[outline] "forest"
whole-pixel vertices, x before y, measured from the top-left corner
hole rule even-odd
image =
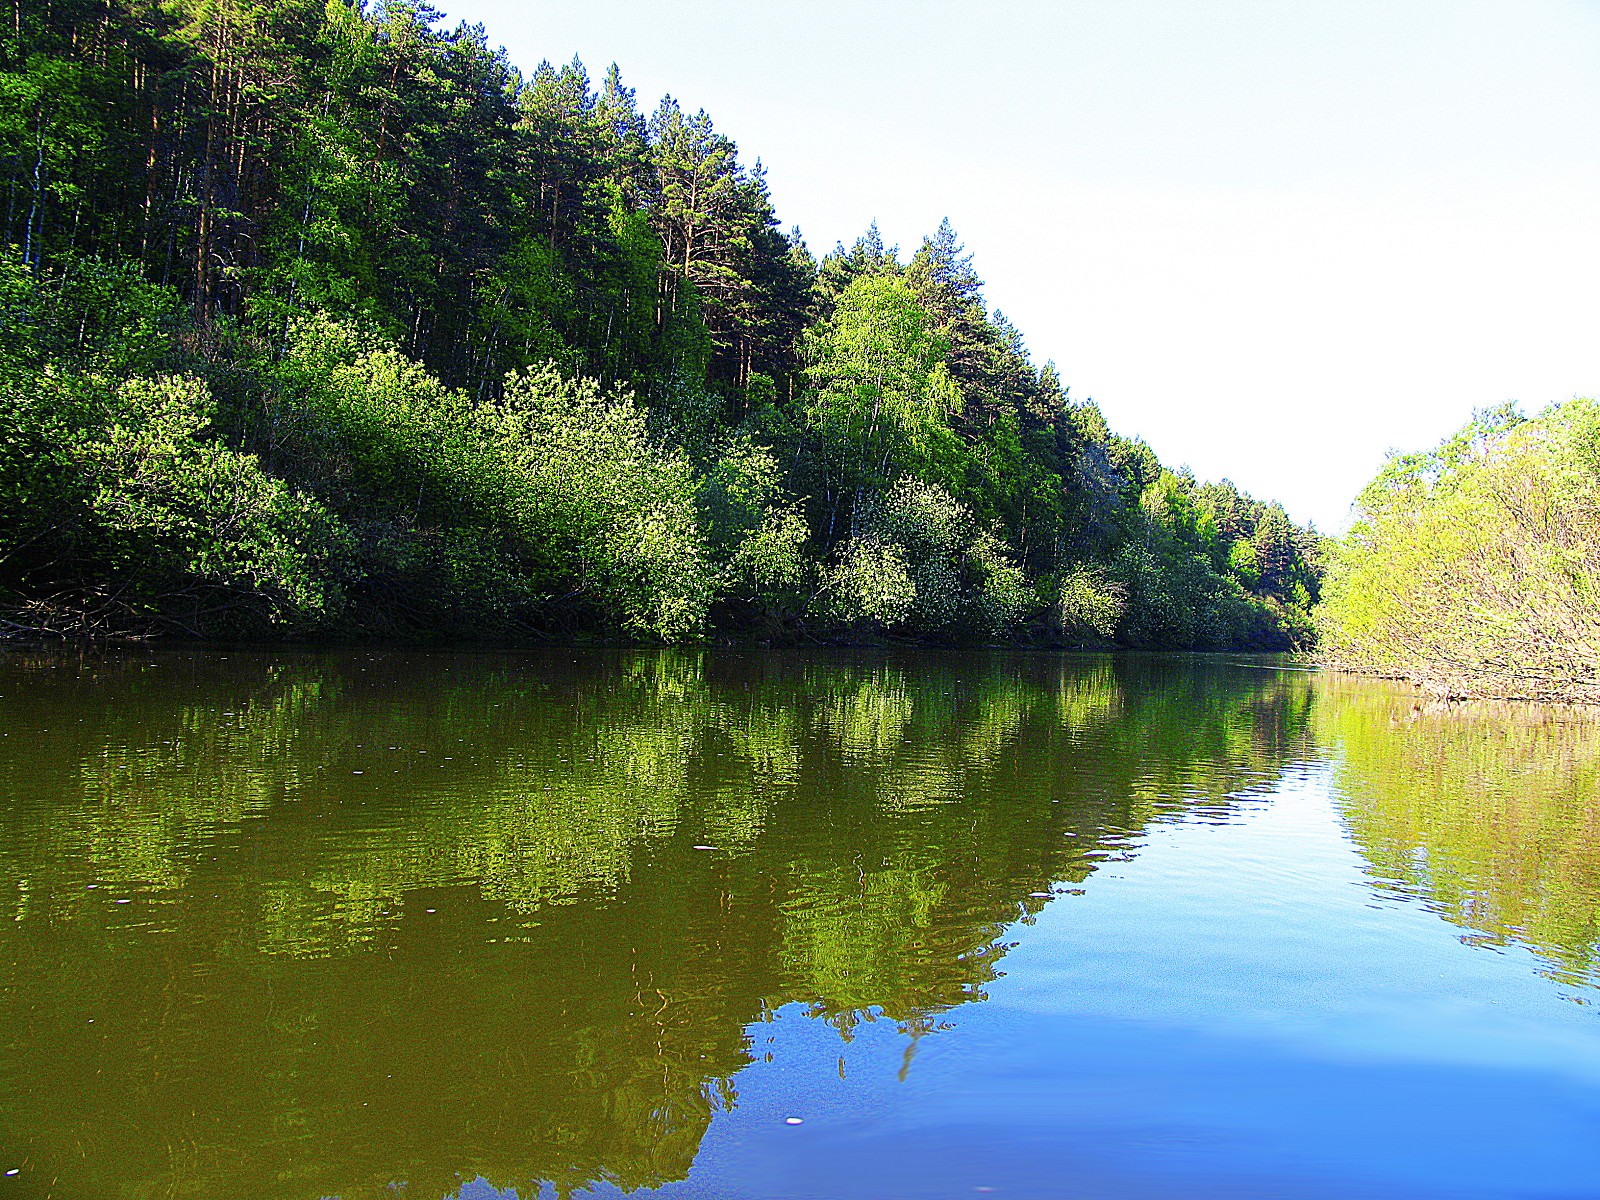
[[[0,29],[0,151],[5,229],[0,294],[0,636],[396,638],[406,640],[530,638],[1011,641],[1040,645],[1285,649],[1309,643],[1323,570],[1324,540],[1273,504],[1163,465],[1145,442],[1116,435],[985,297],[972,258],[947,220],[909,253],[885,244],[875,228],[820,255],[779,222],[763,169],[699,112],[668,96],[647,113],[614,64],[597,83],[579,62],[522,73],[477,25],[450,27],[427,5],[339,0],[15,0]]]

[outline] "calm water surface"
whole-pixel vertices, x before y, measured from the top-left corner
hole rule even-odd
[[[564,651],[530,654],[165,652],[83,657],[12,653],[0,665],[0,1196],[468,1199],[654,1191],[674,1197],[1597,1197],[1600,1185],[1600,719],[1512,707],[1435,711],[1399,691],[1246,660],[946,653],[910,655]]]

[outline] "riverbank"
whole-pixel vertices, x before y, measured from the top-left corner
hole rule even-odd
[[[745,606],[734,616],[724,602],[701,630],[671,638],[658,638],[552,620],[544,625],[507,621],[477,629],[403,627],[392,622],[348,620],[310,627],[274,626],[259,621],[212,624],[163,613],[134,614],[125,609],[46,608],[38,605],[0,605],[0,647],[38,647],[67,644],[102,646],[162,644],[203,648],[244,644],[266,649],[277,647],[512,648],[583,646],[647,649],[667,646],[752,648],[1025,649],[1041,651],[1307,653],[1310,620],[1303,613],[1292,621],[1265,610],[1245,626],[1242,636],[1136,639],[1113,627],[1102,633],[1059,603],[1036,606],[1030,617],[997,629],[887,629],[870,622],[849,623]]]
[[[99,633],[76,629],[64,631],[21,625],[0,615],[0,650],[44,650],[66,646],[108,650],[135,647],[204,650],[248,648],[258,650],[440,650],[511,651],[570,648],[633,650],[691,649],[800,650],[1030,650],[1044,652],[1103,652],[1287,654],[1297,652],[1294,646],[1237,645],[1192,647],[1122,645],[1107,639],[1072,639],[1036,629],[1019,629],[999,638],[960,638],[893,634],[875,630],[848,634],[790,626],[772,630],[712,631],[702,637],[664,642],[591,632],[541,635],[465,637],[457,636],[378,636],[321,631],[276,637],[209,637],[157,631],[145,633]]]
[[[517,71],[481,27],[439,28],[434,10],[306,6],[251,51],[277,81],[265,108],[211,95],[219,69],[164,9],[109,0],[95,27],[120,30],[115,72],[74,8],[18,12],[29,77],[58,82],[0,93],[0,142],[13,162],[46,162],[22,242],[0,252],[0,606],[32,606],[17,622],[50,632],[443,639],[616,635],[669,644],[729,628],[722,611],[747,606],[845,631],[987,640],[1049,618],[1072,636],[1146,646],[1263,646],[1262,629],[1299,642],[1320,589],[1321,537],[1275,503],[1165,465],[1142,438],[1121,436],[999,312],[948,220],[902,251],[872,227],[819,258],[781,224],[761,166],[669,96],[650,114],[614,70],[598,88],[579,63]],[[217,103],[233,115],[221,140],[150,131],[218,130]],[[152,91],[141,78],[202,81]]]
[[[1586,678],[1567,678],[1509,672],[1501,674],[1440,665],[1421,665],[1410,668],[1369,668],[1321,657],[1313,659],[1316,666],[1331,673],[1361,678],[1390,680],[1413,686],[1431,699],[1447,701],[1500,701],[1600,707],[1600,680],[1592,675]]]

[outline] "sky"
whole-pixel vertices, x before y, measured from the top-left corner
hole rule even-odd
[[[972,254],[989,302],[1021,329],[1036,363],[1054,360],[1074,399],[1094,398],[1117,433],[1146,438],[1166,464],[1235,483],[1332,533],[1348,523],[1350,502],[1390,451],[1434,445],[1482,407],[1515,399],[1529,415],[1573,395],[1600,396],[1600,0],[1295,0],[966,0],[817,0],[443,0],[448,18],[478,22],[523,70],[580,57],[596,80],[615,61],[646,114],[669,92],[691,111],[703,107],[749,163],[763,161],[782,224],[799,226],[815,254],[855,240],[872,220],[906,256],[947,216]]]

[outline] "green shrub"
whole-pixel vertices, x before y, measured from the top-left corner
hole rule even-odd
[[[563,614],[582,609],[579,620],[636,636],[673,639],[699,632],[715,581],[696,507],[696,480],[685,457],[651,437],[644,414],[626,392],[603,392],[593,381],[567,378],[550,364],[509,376],[499,399],[481,402],[443,384],[380,335],[316,317],[297,326],[278,379],[297,405],[296,465],[357,531],[364,603],[383,619],[463,633],[564,626]]]
[[[11,516],[0,549],[0,573],[43,628],[131,632],[167,626],[197,633],[250,629],[263,624],[308,627],[338,611],[343,600],[336,561],[348,547],[344,529],[321,504],[264,473],[254,456],[233,451],[206,435],[214,404],[203,382],[175,375],[113,383],[100,378],[68,378],[48,372],[9,384],[0,453],[0,502]]]
[[[686,457],[652,439],[642,413],[628,392],[602,392],[594,381],[565,379],[553,368],[544,366],[510,377],[496,410],[494,437],[511,473],[510,519],[524,540],[555,560],[579,590],[590,590],[622,630],[671,640],[701,631],[712,594],[714,575],[698,520],[695,478]]]
[[[884,627],[897,626],[905,620],[917,598],[917,588],[912,579],[904,548],[868,532],[850,539],[843,547],[836,561],[825,573],[820,599],[822,612],[830,618],[850,624],[869,623]]]
[[[823,588],[823,612],[847,623],[873,622],[883,626],[946,634],[987,634],[1005,631],[1036,601],[1022,571],[1008,558],[998,537],[978,524],[970,510],[937,485],[904,475],[883,498],[864,504],[857,517],[857,531],[843,546]]]
[[[806,548],[811,536],[796,501],[786,496],[778,463],[770,450],[741,433],[725,448],[699,487],[699,498],[710,558],[717,568],[717,591],[742,600],[759,600],[781,607],[798,607],[803,589],[816,567]]]
[[[1336,549],[1317,617],[1323,656],[1332,664],[1413,678],[1448,692],[1543,696],[1600,696],[1600,408],[1593,400],[1571,400],[1527,422],[1507,408],[1483,414],[1433,452],[1395,457],[1359,498],[1357,522]]]
[[[1070,568],[1054,582],[1047,616],[1055,633],[1068,640],[1078,642],[1109,641],[1115,636],[1126,603],[1126,597],[1120,585],[1110,580],[1102,569],[1081,564]]]

